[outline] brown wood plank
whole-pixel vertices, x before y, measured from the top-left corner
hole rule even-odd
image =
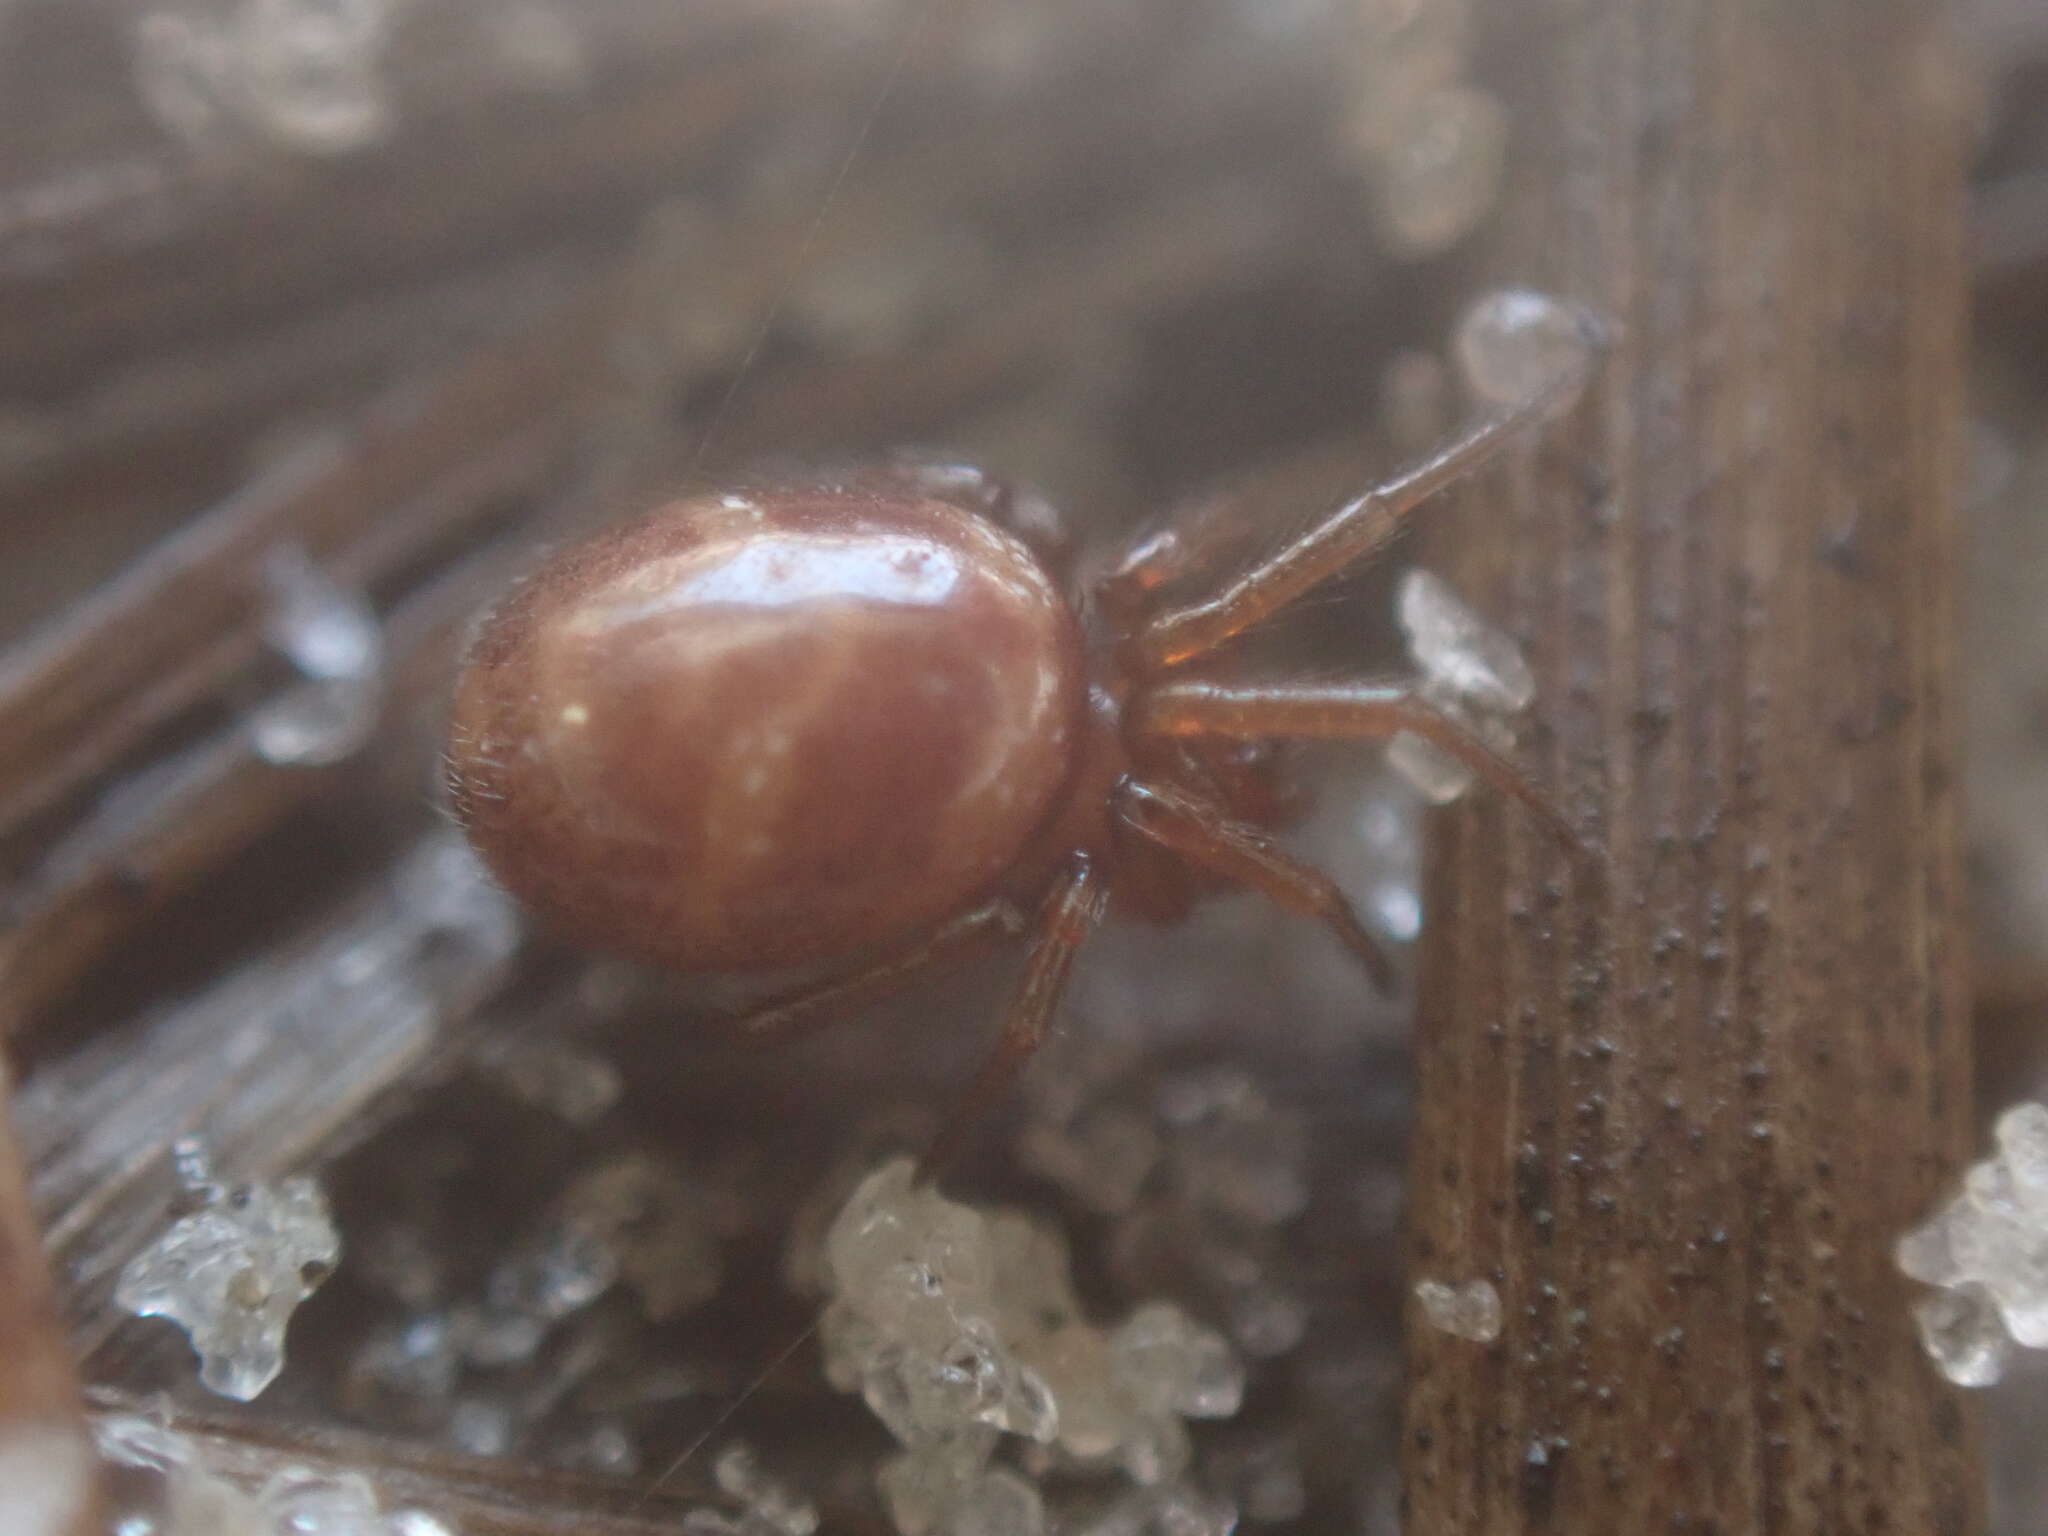
[[[1952,758],[1952,583],[1963,309],[1961,96],[1936,7],[1899,0],[1547,0],[1494,8],[1511,33],[1520,179],[1501,222],[1496,274],[1594,304],[1624,333],[1575,421],[1437,525],[1440,561],[1477,605],[1526,641],[1542,689],[1531,763],[1612,859],[1605,887],[1575,881],[1527,818],[1481,803],[1443,818],[1427,891],[1410,1278],[1495,1281],[1506,1324],[1492,1347],[1433,1330],[1410,1308],[1404,1478],[1412,1536],[1497,1536],[1506,1532],[1967,1533],[1983,1521],[1971,1415],[1921,1355],[1891,1244],[1935,1200],[1968,1146],[1970,1090]]]

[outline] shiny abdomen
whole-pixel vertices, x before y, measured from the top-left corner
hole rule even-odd
[[[1079,640],[1065,602],[1031,554],[1011,536],[952,504],[855,485],[692,498],[558,556],[483,623],[458,690],[448,774],[454,801],[473,841],[508,887],[554,927],[586,943],[693,970],[745,970],[824,961],[914,938],[1000,880],[1053,807],[1071,768],[1082,690]]]

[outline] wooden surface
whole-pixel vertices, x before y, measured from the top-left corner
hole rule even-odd
[[[81,1508],[68,1522],[34,1490],[18,1485],[23,1473],[33,1467],[63,1479],[69,1457],[77,1457],[76,1476],[86,1478],[85,1433],[77,1380],[57,1318],[56,1298],[27,1191],[25,1173],[6,1111],[13,1084],[4,1063],[0,1063],[0,1471],[0,1526],[13,1535],[19,1522],[28,1522],[20,1536],[84,1536],[101,1525],[95,1509]]]
[[[1612,857],[1605,889],[1571,882],[1537,827],[1494,804],[1458,809],[1437,825],[1423,964],[1410,1278],[1495,1281],[1506,1323],[1490,1348],[1435,1331],[1409,1309],[1404,1482],[1410,1536],[1493,1536],[1506,1532],[1969,1533],[1983,1521],[1971,1412],[1921,1355],[1891,1244],[1938,1199],[1968,1147],[1970,1090],[1951,745],[1951,576],[1960,392],[1962,103],[1933,7],[1882,0],[1548,0],[1500,7],[1517,120],[1517,187],[1501,217],[1493,275],[1592,302],[1625,333],[1575,420],[1436,524],[1433,559],[1528,646],[1541,689],[1529,762]]]

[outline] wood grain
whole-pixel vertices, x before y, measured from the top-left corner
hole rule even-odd
[[[85,1434],[77,1379],[58,1318],[56,1297],[28,1196],[25,1171],[6,1111],[13,1084],[7,1066],[0,1061],[0,1475],[0,1526],[24,1536],[85,1536],[99,1525],[95,1499],[86,1485]],[[34,1489],[23,1485],[22,1474],[34,1467],[59,1480],[67,1475],[67,1463],[75,1456],[82,1504],[69,1522]]]
[[[1528,819],[1479,803],[1443,818],[1427,890],[1410,1278],[1493,1279],[1507,1320],[1497,1345],[1475,1346],[1409,1316],[1404,1484],[1412,1536],[1672,1531],[1968,1533],[1982,1527],[1972,1416],[1921,1355],[1891,1244],[1936,1199],[1967,1149],[1970,1090],[1952,758],[1952,591],[1963,294],[1960,99],[1935,8],[1896,0],[1551,0],[1496,8],[1509,30],[1520,162],[1494,260],[1498,276],[1593,303],[1624,333],[1578,417],[1439,525],[1433,559],[1530,648],[1544,724],[1530,763],[1612,858],[1605,886],[1573,881]]]

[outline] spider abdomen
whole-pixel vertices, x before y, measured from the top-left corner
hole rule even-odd
[[[1077,622],[1050,577],[1020,542],[972,512],[922,495],[856,484],[689,498],[558,554],[482,623],[457,689],[448,770],[452,798],[472,840],[507,886],[550,925],[586,943],[691,970],[757,970],[822,961],[915,937],[1000,880],[1046,818],[1069,778],[1084,688]]]

